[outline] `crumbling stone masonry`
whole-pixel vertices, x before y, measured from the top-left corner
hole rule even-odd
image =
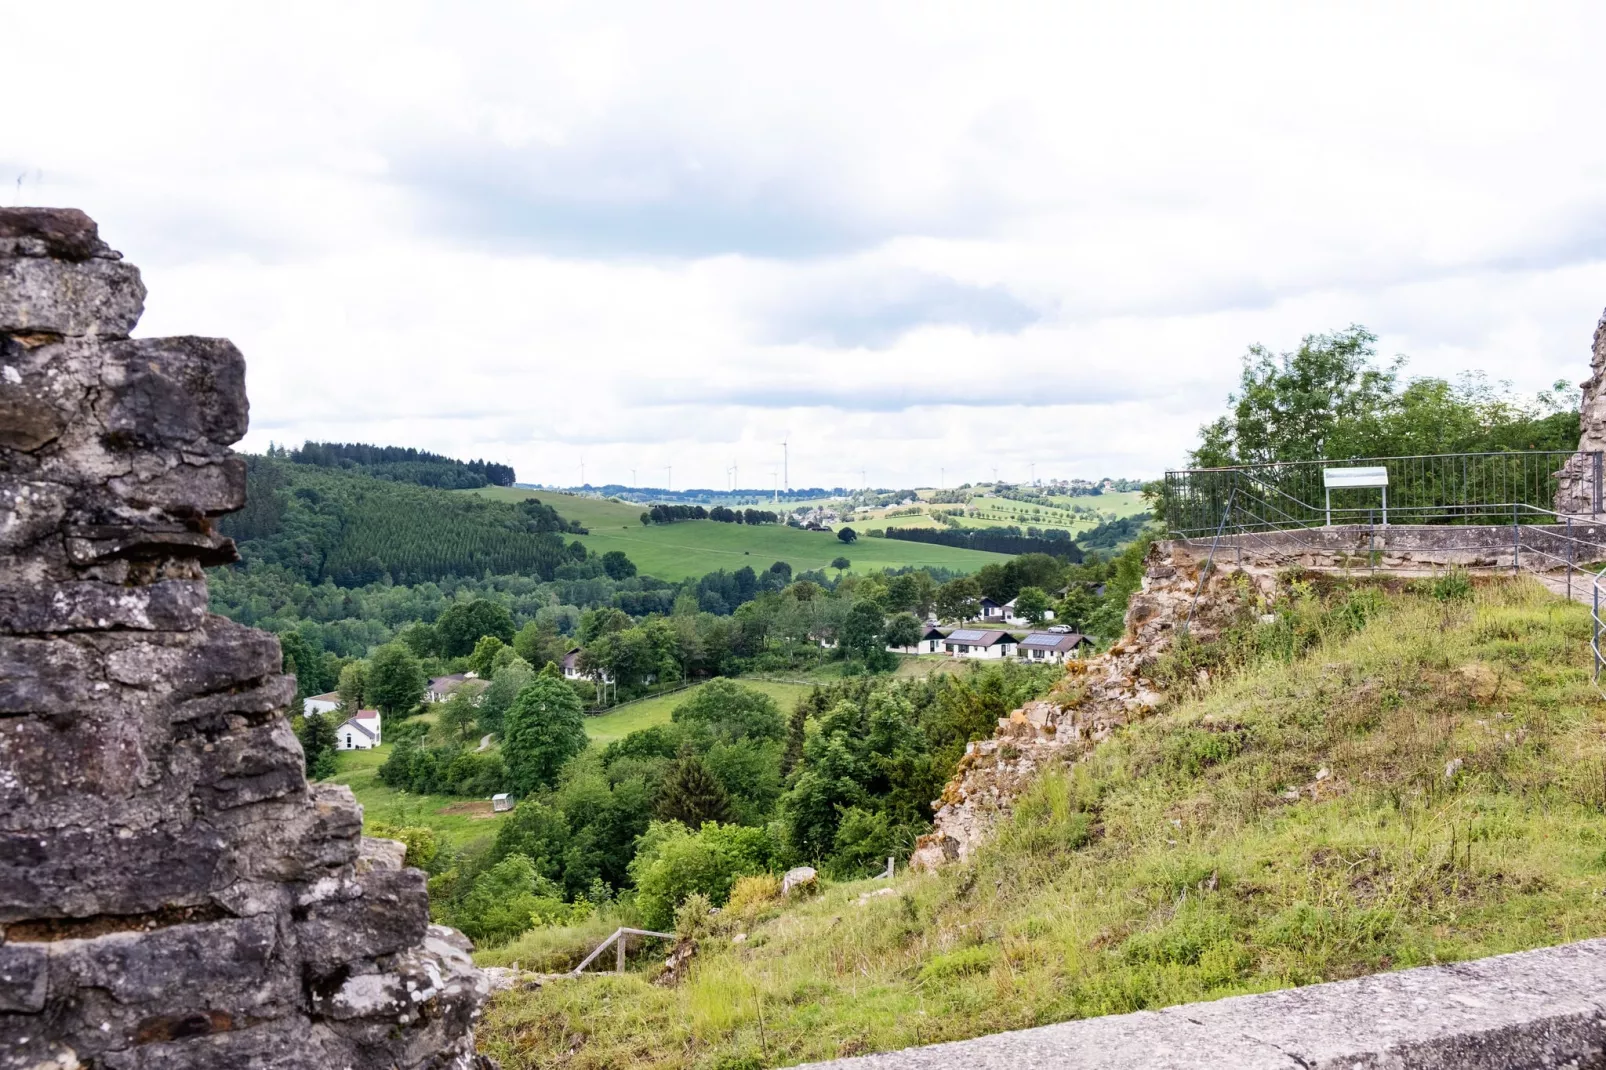
[[[1163,702],[1163,697],[1143,675],[1146,665],[1173,646],[1185,621],[1194,640],[1209,643],[1249,596],[1274,594],[1278,563],[1258,558],[1236,563],[1218,558],[1208,572],[1204,566],[1208,550],[1182,541],[1159,541],[1150,548],[1141,590],[1133,594],[1127,609],[1125,634],[1109,651],[1083,661],[1067,662],[1067,674],[1043,700],[1031,702],[1000,720],[993,739],[971,742],[941,797],[934,801],[934,830],[920,837],[909,862],[914,869],[930,869],[967,858],[1008,817],[1021,794],[1047,763],[1074,761],[1125,723],[1146,716]]]
[[[1559,487],[1554,508],[1559,512],[1574,515],[1591,515],[1596,475],[1593,459],[1585,454],[1590,452],[1606,450],[1606,313],[1602,314],[1593,337],[1590,377],[1582,383],[1580,454],[1572,457],[1559,473]]]
[[[0,1068],[456,1068],[475,1067],[471,1026],[486,992],[459,933],[429,925],[423,873],[403,867],[400,844],[361,837],[361,811],[346,788],[306,783],[302,753],[283,712],[295,693],[274,637],[208,614],[204,567],[236,559],[215,520],[244,503],[244,464],[227,448],[247,430],[243,358],[229,341],[191,337],[129,340],[145,295],[138,271],[99,241],[95,223],[77,210],[0,209]]]

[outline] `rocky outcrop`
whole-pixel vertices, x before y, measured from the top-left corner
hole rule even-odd
[[[1105,654],[1067,664],[1067,674],[1045,699],[1028,704],[1000,721],[993,739],[970,743],[953,777],[933,805],[936,810],[933,830],[919,839],[909,864],[919,870],[966,858],[1008,816],[1022,791],[1047,763],[1072,760],[1129,721],[1149,714],[1164,700],[1162,695],[1145,677],[1145,667],[1174,644],[1185,623],[1193,641],[1210,642],[1224,623],[1254,597],[1273,594],[1277,564],[1261,560],[1214,564],[1200,585],[1205,553],[1183,542],[1158,542],[1151,548],[1142,587],[1129,601],[1124,637]]]
[[[465,1068],[475,1065],[471,1028],[486,990],[460,934],[429,924],[423,873],[403,867],[395,845],[361,837],[361,811],[346,788],[306,783],[302,754],[283,711],[295,692],[274,637],[208,614],[204,568],[236,558],[216,519],[244,504],[245,466],[228,448],[247,428],[243,357],[228,341],[193,337],[130,340],[145,294],[138,271],[100,241],[93,221],[76,210],[0,209],[0,1068],[181,1069],[195,1067]]]
[[[1582,389],[1580,453],[1571,458],[1558,474],[1559,484],[1555,507],[1558,512],[1575,515],[1591,515],[1593,508],[1597,470],[1592,453],[1606,450],[1606,313],[1604,311],[1593,336],[1590,378],[1580,384]]]

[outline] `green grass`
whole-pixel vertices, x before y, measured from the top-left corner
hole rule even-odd
[[[379,781],[377,770],[389,755],[392,746],[386,744],[370,750],[337,752],[339,767],[331,781],[348,785],[363,806],[365,831],[377,824],[396,826],[426,826],[435,829],[443,845],[465,847],[479,839],[492,837],[505,814],[492,814],[489,800],[468,799],[454,796],[420,795],[397,791]]]
[[[1255,663],[1118,732],[1079,764],[1042,776],[995,839],[966,864],[894,880],[895,895],[858,902],[879,881],[837,885],[806,904],[727,911],[717,917],[688,978],[673,988],[650,984],[648,970],[499,995],[480,1032],[482,1048],[510,1070],[546,1067],[682,1070],[781,1065],[1512,951],[1606,934],[1606,706],[1589,682],[1587,611],[1526,582],[1498,582],[1461,601],[1399,593],[1361,631],[1323,640],[1303,659]]]
[[[625,705],[610,713],[586,718],[587,735],[598,745],[604,745],[631,733],[669,721],[674,708],[691,699],[704,684],[689,689],[646,699]],[[789,713],[798,698],[808,692],[809,685],[739,678],[735,681],[745,687],[761,691],[773,698],[784,714]]]
[[[642,525],[639,521],[641,507],[547,491],[527,491],[508,488],[488,488],[464,493],[486,494],[504,501],[533,496],[554,507],[563,516],[587,527],[591,534],[578,537],[593,553],[623,550],[642,573],[672,581],[697,577],[720,569],[734,571],[748,565],[760,572],[776,561],[785,561],[796,571],[826,569],[839,556],[849,558],[856,573],[887,567],[938,567],[970,573],[988,564],[1008,561],[1008,555],[898,540],[861,538],[851,545],[842,543],[832,532],[809,532],[778,525],[752,526],[705,521],[685,521],[668,525]]]

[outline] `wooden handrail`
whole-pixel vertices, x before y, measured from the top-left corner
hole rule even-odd
[[[626,938],[631,935],[649,936],[665,939],[675,939],[674,934],[665,933],[620,926],[578,965],[570,972],[571,976],[579,976],[586,967],[597,958],[611,945],[616,945],[616,973],[624,973],[627,943]]]

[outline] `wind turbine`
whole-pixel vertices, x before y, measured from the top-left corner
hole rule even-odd
[[[789,475],[789,430],[783,437],[783,457],[782,480],[787,490],[790,490]]]
[[[580,469],[581,483],[582,488],[586,485],[585,474],[585,464],[584,455],[581,456],[579,467]]]
[[[666,471],[666,491],[672,492],[672,465],[665,465]]]

